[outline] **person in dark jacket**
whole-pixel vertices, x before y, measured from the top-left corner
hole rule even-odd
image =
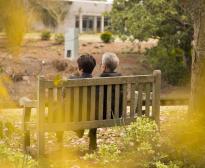
[[[116,72],[116,70],[119,64],[119,59],[115,53],[106,52],[108,53],[104,53],[102,59],[102,64],[101,69],[102,73],[101,73],[100,77],[114,77],[121,76],[121,73]],[[103,111],[103,119],[106,119],[106,115],[107,99],[106,101],[107,95],[107,88],[105,85],[104,90],[104,94]],[[115,88],[113,85],[112,90],[111,107],[112,113],[111,117],[113,118],[114,110],[115,92]],[[119,117],[121,117],[122,113],[122,96],[123,98],[122,91],[122,86],[120,86],[120,92],[119,109]]]
[[[96,61],[94,57],[92,55],[86,54],[85,55],[81,55],[78,59],[77,61],[78,67],[78,74],[76,75],[77,74],[70,76],[69,80],[70,79],[87,78],[93,78],[92,73],[96,65]],[[92,150],[93,150],[93,147],[94,149],[96,145],[95,141],[96,143],[95,139],[93,142],[93,137],[90,136],[94,133],[92,132],[96,132],[95,130],[91,129],[90,128],[89,135],[90,141],[89,145],[89,149]],[[80,130],[76,131],[76,132],[79,138],[81,138],[83,136],[84,132],[84,130]],[[88,103],[90,106],[90,99],[88,99]],[[80,90],[80,94],[82,94],[82,90]],[[88,89],[88,92],[90,92],[90,89]],[[82,97],[81,95],[80,97]]]
[[[121,76],[121,74],[117,72],[116,71],[117,68],[119,64],[119,59],[115,53],[111,53],[107,52],[108,53],[104,53],[102,57],[101,72],[100,77],[114,77]],[[90,139],[92,143],[95,145],[90,147],[94,150],[98,147],[97,146],[96,139],[97,129],[96,127],[94,130],[93,128],[91,132],[90,133]],[[104,86],[104,92],[103,109],[103,119],[106,119],[106,111],[107,103],[106,99],[107,95],[107,88],[108,87]],[[122,113],[122,96],[123,98],[122,92],[122,88],[120,85],[120,92],[119,109],[119,117],[121,117]],[[111,101],[112,99],[111,106],[112,114],[114,114],[114,109],[115,93],[115,89],[116,88],[112,87],[112,96]],[[99,88],[97,91],[97,97],[99,97]],[[96,102],[96,106],[98,106],[98,102]],[[113,115],[110,117],[114,118]]]
[[[94,57],[93,56],[88,54],[83,54],[85,55],[82,55],[77,59],[78,71],[76,74],[70,76],[69,79],[73,79],[88,78],[93,78],[92,73],[96,65],[96,61]],[[84,134],[84,130],[77,130],[76,133],[79,138],[82,138]],[[63,137],[63,133],[62,132],[58,132],[57,135],[58,140],[61,141],[62,137]],[[96,146],[95,142],[90,140],[89,148],[92,149],[92,146]],[[92,134],[93,131],[92,128],[89,132],[89,137],[91,133]],[[83,94],[82,93],[82,88],[80,88],[80,94]],[[90,101],[89,98],[87,103],[90,105]],[[90,91],[90,89],[88,89],[88,94]],[[80,95],[79,97],[82,98],[82,96]]]

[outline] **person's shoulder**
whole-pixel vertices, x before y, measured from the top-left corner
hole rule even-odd
[[[68,78],[71,79],[76,79],[89,78],[93,78],[92,74],[84,74],[80,75],[72,75]]]
[[[107,72],[103,72],[105,73],[100,74],[100,77],[113,77],[122,76],[122,74],[117,72],[113,72],[109,73]]]
[[[93,78],[92,74],[88,73],[83,73],[81,76],[81,78]]]
[[[80,78],[80,74],[77,72],[75,72],[69,76],[68,79],[76,79]]]
[[[71,75],[67,78],[70,79],[76,79],[81,78],[79,76],[75,75]]]
[[[98,76],[101,77],[107,77],[107,73],[102,73]]]
[[[122,74],[117,72],[116,71],[116,76],[122,76]]]

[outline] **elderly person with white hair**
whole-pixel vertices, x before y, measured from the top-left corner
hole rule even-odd
[[[121,74],[117,72],[116,71],[117,68],[119,64],[119,59],[115,53],[112,53],[108,52],[103,54],[102,59],[101,69],[102,73],[101,73],[100,77],[114,77],[121,76]],[[97,137],[96,138],[97,129],[95,128],[93,129],[91,129],[89,134],[90,138],[90,149],[91,149],[95,150],[97,147],[97,141],[96,143]],[[107,99],[106,101],[107,95],[107,86],[104,86],[104,92],[103,109],[103,119],[106,119]],[[113,115],[115,110],[114,109],[115,93],[115,89],[116,88],[112,87],[111,104],[112,113],[111,117],[114,118],[114,116]],[[119,116],[117,117],[121,117],[122,115],[122,99],[123,97],[122,86],[120,86],[119,109]],[[97,91],[97,96],[98,98],[99,94]],[[96,106],[98,106],[98,102],[96,102]]]
[[[119,64],[119,59],[115,53],[111,53],[107,52],[108,53],[104,53],[102,57],[102,64],[101,66],[102,74],[99,76],[104,77],[108,77],[121,76],[121,74],[117,72],[116,71],[117,68]]]
[[[119,59],[115,53],[111,53],[107,52],[108,53],[104,53],[102,57],[102,63],[101,68],[102,72],[100,76],[101,77],[114,77],[121,76],[121,74],[117,72],[116,71],[117,68],[119,64]],[[107,99],[107,88],[105,85],[104,91],[104,95],[103,112],[103,118],[106,119]],[[112,96],[111,103],[112,113],[111,117],[113,118],[114,110],[115,90],[115,89],[116,88],[112,87]],[[123,98],[122,91],[122,86],[120,86],[120,94],[119,113],[120,116],[118,117],[121,117],[122,111],[122,96]]]

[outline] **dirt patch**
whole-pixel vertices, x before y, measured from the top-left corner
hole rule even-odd
[[[4,46],[4,40],[0,39],[0,67],[3,71],[2,75],[6,75],[12,82],[7,83],[6,86],[11,97],[15,102],[18,102],[19,98],[25,96],[34,99],[36,98],[37,82],[37,76],[43,76],[46,78],[53,79],[56,75],[60,75],[64,78],[67,78],[73,73],[77,70],[76,63],[77,62],[64,59],[64,45],[56,45],[51,41],[43,41],[36,39],[27,39],[24,43],[19,58],[13,58]],[[105,44],[100,42],[96,42],[80,41],[80,54],[86,53],[90,53],[96,58],[97,62],[97,66],[94,71],[94,75],[100,75],[100,66],[102,54],[105,52],[115,52],[119,56],[120,60],[120,65],[118,71],[125,75],[130,75],[147,74],[152,73],[152,68],[143,54],[139,54],[139,49],[142,53],[146,48],[149,48],[155,44],[143,42],[141,45],[133,45],[128,42],[117,42],[109,44]]]

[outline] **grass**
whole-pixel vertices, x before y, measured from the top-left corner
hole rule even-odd
[[[84,157],[88,151],[88,131],[86,131],[84,137],[80,139],[76,136],[74,132],[66,132],[64,138],[63,146],[57,143],[55,133],[46,133],[46,141],[47,157],[44,161],[47,167],[78,167],[98,167],[97,162],[84,160]],[[21,129],[22,125],[22,109],[9,109],[0,111],[0,122],[3,123],[4,127],[3,133],[5,137],[0,141],[7,146],[13,150],[17,151],[22,152],[22,133]],[[172,129],[172,123],[177,122],[186,114],[187,109],[186,105],[181,107],[161,107],[161,134],[167,135],[167,130]],[[107,144],[120,144],[119,137],[122,136],[123,131],[122,127],[112,128],[98,129],[98,145]],[[32,143],[31,147],[34,152],[36,148],[36,135],[34,131],[32,131]],[[9,128],[5,128],[7,122],[11,124],[6,126]],[[35,110],[33,108],[33,114],[35,114]],[[33,120],[35,116],[33,115]]]

